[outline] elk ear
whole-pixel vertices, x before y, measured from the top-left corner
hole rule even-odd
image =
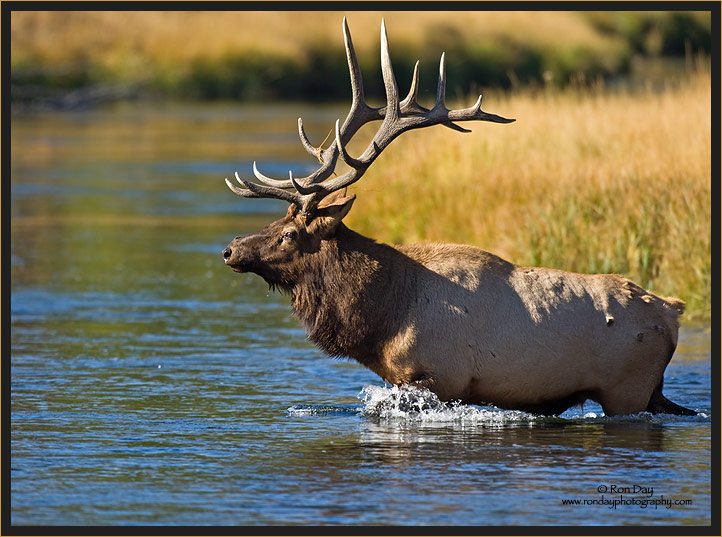
[[[288,207],[286,218],[294,218],[298,210],[296,205],[297,204],[293,203]]]
[[[319,202],[317,208],[320,209],[333,205],[341,198],[346,198],[347,188],[345,187],[328,195]]]
[[[335,193],[325,198],[317,207],[316,216],[307,228],[310,234],[319,236],[323,239],[327,239],[333,235],[344,217],[348,214],[355,200],[356,195],[344,196],[345,188],[339,194]]]

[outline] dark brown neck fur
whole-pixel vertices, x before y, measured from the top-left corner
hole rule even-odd
[[[413,271],[408,270],[411,260],[393,247],[377,243],[350,230],[341,224],[333,239],[323,241],[319,251],[306,257],[306,262],[291,292],[293,312],[304,324],[309,338],[331,356],[350,356],[370,368],[379,360],[380,351],[384,344],[398,332],[398,324],[403,317],[413,281]]]

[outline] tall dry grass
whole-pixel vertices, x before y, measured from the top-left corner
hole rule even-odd
[[[125,55],[140,53],[149,60],[163,62],[191,60],[199,56],[211,57],[231,51],[246,50],[261,50],[294,58],[310,43],[322,43],[343,50],[341,23],[342,17],[347,15],[355,43],[360,53],[368,52],[377,55],[381,17],[385,18],[392,42],[405,44],[418,50],[429,38],[438,38],[439,29],[454,33],[462,40],[497,40],[504,36],[521,36],[535,44],[552,48],[585,47],[600,54],[619,46],[618,39],[595,30],[589,18],[578,12],[566,11],[554,12],[416,11],[150,11],[16,11],[11,14],[11,43],[14,56],[28,55],[57,62],[94,55],[111,65]]]
[[[440,127],[408,133],[393,143],[355,188],[358,198],[348,224],[366,235],[397,244],[422,240],[471,243],[520,264],[548,266],[578,272],[619,272],[662,295],[676,295],[688,302],[688,318],[709,318],[711,283],[711,94],[709,73],[696,72],[677,87],[631,93],[572,89],[539,93],[491,94],[484,101],[483,109],[518,120],[507,126],[487,123],[472,125],[474,133],[463,135]]]

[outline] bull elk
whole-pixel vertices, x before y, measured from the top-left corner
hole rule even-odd
[[[477,120],[506,124],[515,121],[481,111],[481,96],[471,108],[450,111],[445,104],[445,67],[442,53],[435,104],[430,110],[417,103],[418,61],[407,98],[400,100],[389,55],[385,24],[381,25],[381,64],[387,104],[375,109],[365,103],[361,73],[345,18],[343,28],[352,92],[352,105],[342,125],[335,123],[335,138],[326,150],[312,146],[299,119],[298,128],[302,145],[321,165],[306,178],[270,179],[253,167],[258,184],[236,177],[242,188],[225,179],[231,190],[245,198],[276,198],[291,203],[286,215],[254,234],[235,238],[222,252],[224,263],[237,272],[252,272],[291,297],[293,313],[303,322],[309,338],[332,357],[351,357],[394,385],[410,384],[429,388],[442,400],[484,404],[542,414],[558,414],[588,399],[598,402],[607,416],[642,412],[696,414],[662,396],[663,374],[676,348],[680,316],[685,304],[676,298],[660,298],[617,274],[588,275],[543,268],[518,266],[472,246],[452,244],[420,244],[394,246],[378,243],[347,228],[342,221],[353,205],[355,195],[348,196],[345,188],[359,180],[382,151],[398,136],[407,130],[439,125],[469,133],[454,122]],[[347,144],[363,125],[381,119],[381,126],[358,159],[348,154]],[[336,177],[335,169],[339,157],[350,170]]]

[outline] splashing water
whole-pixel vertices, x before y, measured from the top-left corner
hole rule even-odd
[[[288,415],[300,417],[323,415],[340,415],[353,413],[371,419],[401,421],[411,423],[443,425],[448,424],[474,425],[488,427],[498,427],[512,425],[532,425],[538,420],[536,416],[520,411],[485,408],[454,402],[444,403],[429,389],[406,385],[398,386],[389,386],[366,385],[359,394],[359,398],[363,401],[363,405],[293,405],[287,409]]]
[[[532,424],[537,419],[533,415],[523,412],[478,407],[455,402],[447,403],[440,401],[436,395],[428,389],[405,385],[388,387],[369,385],[364,387],[359,395],[364,402],[360,415],[382,419],[397,419],[425,423],[460,423],[494,427],[498,427],[514,424]]]

